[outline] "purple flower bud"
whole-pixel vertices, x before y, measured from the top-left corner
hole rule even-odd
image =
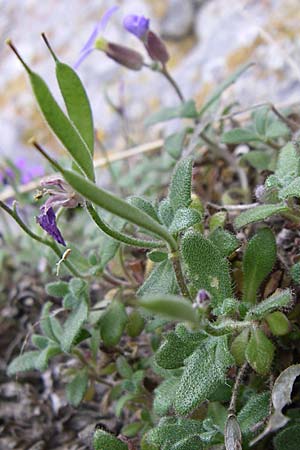
[[[142,40],[144,39],[149,29],[150,20],[144,17],[145,16],[133,15],[129,15],[124,18],[123,25],[126,30]]]
[[[169,58],[169,54],[166,47],[164,43],[160,38],[160,37],[150,30],[149,30],[146,37],[145,46],[149,55],[153,61],[158,61],[163,65],[164,65],[168,62]]]
[[[210,296],[209,292],[204,289],[200,289],[197,294],[195,301],[195,302],[193,305],[194,308],[205,308],[209,303],[211,299],[211,294]]]
[[[55,214],[53,208],[46,209],[44,205],[41,208],[42,213],[38,216],[36,218],[38,224],[51,236],[59,243],[65,246],[66,246],[66,244],[56,224],[56,219]]]
[[[262,185],[258,185],[255,189],[255,195],[256,199],[260,202],[263,202],[265,197],[266,191],[265,187]]]
[[[120,64],[132,70],[141,70],[144,62],[143,57],[140,53],[127,47],[117,44],[112,43],[108,43],[107,48],[105,52],[107,56],[115,61]]]

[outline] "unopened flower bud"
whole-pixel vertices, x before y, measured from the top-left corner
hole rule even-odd
[[[194,308],[204,308],[209,305],[211,298],[211,294],[210,296],[209,292],[204,289],[200,289],[197,294],[195,301],[195,302],[193,305]]]
[[[259,202],[263,202],[266,192],[265,187],[262,185],[258,185],[255,189],[255,196],[258,201]]]
[[[146,36],[146,39],[145,46],[149,55],[154,61],[158,61],[163,65],[164,65],[168,62],[169,58],[169,54],[166,47],[164,43],[160,38],[160,37],[150,30],[149,30]]]
[[[115,61],[120,64],[132,70],[140,70],[143,66],[144,61],[143,60],[143,56],[138,52],[127,47],[117,44],[108,42],[102,38],[96,40],[95,44],[95,48],[99,50],[104,51],[107,56]]]

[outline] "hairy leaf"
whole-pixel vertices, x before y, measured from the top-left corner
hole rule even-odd
[[[291,305],[292,301],[292,297],[290,289],[286,289],[279,292],[277,292],[271,296],[261,302],[250,309],[246,316],[246,321],[252,318],[259,319],[264,317],[268,314],[278,309]]]
[[[70,352],[75,340],[81,329],[83,325],[86,321],[88,316],[88,305],[86,300],[82,295],[79,305],[74,309],[73,309],[68,318],[64,324],[63,331],[61,338],[61,346],[64,352]]]
[[[228,144],[237,144],[250,142],[255,141],[260,141],[261,137],[257,135],[255,131],[250,130],[241,128],[236,128],[225,132],[222,136],[222,142]]]
[[[300,437],[300,425],[298,424],[294,424],[296,425],[289,426],[283,430],[278,433],[275,437],[273,443],[274,441],[275,450],[297,450],[299,449]]]
[[[175,394],[180,380],[179,378],[172,377],[162,382],[154,391],[155,396],[154,398],[153,409],[155,413],[160,416],[164,416],[168,413],[172,406]]]
[[[209,240],[217,247],[220,252],[222,256],[226,257],[231,255],[239,246],[240,245],[239,241],[233,234],[226,231],[220,228],[216,228],[209,236]]]
[[[192,285],[191,293],[195,296],[200,289],[205,289],[211,294],[214,305],[221,304],[224,299],[232,297],[232,289],[228,263],[214,244],[209,240],[204,238],[202,234],[194,231],[187,231],[182,240],[182,253],[184,261],[187,267],[191,285]]]
[[[202,216],[194,209],[188,208],[179,208],[175,213],[174,218],[170,226],[169,231],[173,234],[175,234],[185,230],[190,227],[196,224],[201,222],[201,220]]]
[[[169,188],[169,195],[170,203],[173,209],[174,213],[180,208],[185,208],[189,206],[191,202],[191,184],[192,174],[193,158],[186,158],[179,161],[175,167],[172,178]]]
[[[271,271],[276,259],[276,243],[274,235],[271,230],[267,228],[263,228],[254,235],[248,243],[243,258],[243,299],[247,302],[255,303],[257,292],[262,282]]]
[[[176,293],[178,289],[176,280],[172,264],[170,260],[165,260],[160,263],[156,265],[144,283],[139,289],[137,293],[140,297],[147,295],[162,294],[171,294]]]
[[[67,384],[66,389],[66,394],[68,402],[73,406],[76,407],[80,404],[83,399],[87,389],[88,385],[88,374],[86,369],[83,369],[75,375],[71,382]]]
[[[262,221],[268,218],[273,215],[286,212],[289,210],[282,202],[278,204],[272,204],[260,205],[256,207],[250,209],[242,213],[235,219],[234,224],[237,229],[241,228],[251,223],[256,222]]]
[[[35,368],[35,364],[36,360],[40,354],[40,351],[30,351],[23,354],[22,354],[15,358],[9,365],[7,369],[7,373],[9,377],[19,372],[29,371],[30,370],[34,370]]]
[[[151,126],[158,123],[170,120],[177,118],[192,118],[190,119],[196,118],[198,114],[196,108],[194,100],[190,100],[177,107],[171,107],[163,108],[156,112],[150,115],[145,122],[145,126]]]
[[[218,388],[221,383],[225,381],[227,368],[234,364],[234,360],[229,351],[226,335],[218,337],[213,337],[206,339],[192,355],[185,361],[185,369],[178,389],[176,393],[174,404],[175,409],[178,414],[184,415],[189,413],[198,406],[213,393]]]
[[[46,286],[46,291],[48,295],[55,297],[61,298],[65,296],[69,291],[69,285],[67,282],[61,281],[56,282],[48,283]]]
[[[269,373],[275,352],[275,348],[272,342],[269,340],[261,329],[257,328],[252,330],[250,339],[247,345],[245,353],[246,358],[251,367],[260,375],[266,375]]]
[[[94,434],[93,439],[93,446],[94,450],[128,450],[128,446],[124,443],[122,442],[113,435],[101,429],[97,429]]]
[[[128,318],[124,304],[114,299],[100,319],[100,333],[105,345],[110,346],[114,346],[118,344],[121,338],[123,332],[127,323]]]

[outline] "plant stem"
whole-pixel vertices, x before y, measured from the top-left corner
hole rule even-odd
[[[161,241],[150,241],[135,238],[112,228],[105,222],[101,218],[91,203],[88,203],[86,207],[91,217],[99,228],[106,234],[116,240],[124,243],[131,246],[136,246],[140,248],[156,248],[165,247],[165,244]]]
[[[171,259],[174,271],[178,285],[183,296],[186,297],[192,302],[192,298],[189,291],[187,286],[185,280],[182,270],[179,254],[177,252],[175,253],[171,253],[170,255],[170,259]]]
[[[236,412],[236,406],[238,391],[243,378],[248,367],[248,362],[245,362],[241,368],[240,369],[236,377],[235,383],[233,389],[230,404],[228,410],[229,415],[230,414],[235,414]]]
[[[166,66],[164,66],[159,70],[160,72],[160,73],[164,75],[164,76],[168,81],[174,89],[177,95],[181,102],[182,103],[186,102],[183,94],[177,83],[167,70]]]

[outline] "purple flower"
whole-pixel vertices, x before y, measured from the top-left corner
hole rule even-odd
[[[11,162],[12,167],[8,166],[0,169],[0,181],[2,184],[6,184],[16,179],[16,174],[19,173],[20,175],[20,184],[27,184],[32,180],[44,174],[44,169],[42,166],[30,163],[24,158],[18,158]]]
[[[113,6],[106,11],[99,22],[96,24],[91,34],[86,43],[83,47],[80,52],[79,58],[78,59],[74,65],[74,67],[76,70],[79,66],[94,49],[95,51],[95,42],[101,31],[104,31],[110,18],[119,8],[119,6]]]
[[[37,222],[49,235],[53,237],[56,241],[64,246],[66,246],[66,244],[56,224],[56,219],[55,214],[53,208],[48,209],[44,206],[42,206],[41,209],[41,214],[36,218]]]
[[[126,30],[133,34],[137,37],[143,42],[148,54],[152,60],[160,62],[164,66],[168,62],[169,58],[169,54],[166,47],[164,43],[159,36],[149,29],[150,20],[143,16],[133,15],[129,15],[124,18],[123,25]]]
[[[123,25],[125,29],[129,32],[133,34],[140,39],[144,40],[143,39],[146,35],[149,29],[150,20],[144,17],[145,16],[133,15],[129,15],[124,18]]]
[[[41,181],[41,186],[43,189],[42,195],[50,195],[44,205],[45,210],[52,208],[58,207],[71,208],[75,208],[84,202],[82,197],[73,190],[68,183],[67,183],[60,177],[55,175]]]

